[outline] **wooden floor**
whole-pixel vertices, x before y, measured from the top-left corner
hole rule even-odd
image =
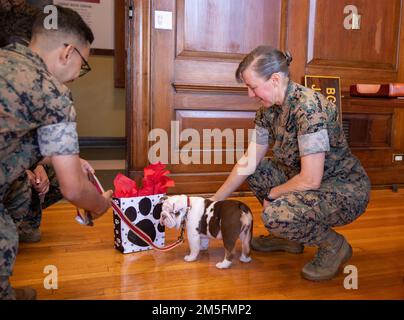
[[[353,246],[354,256],[348,263],[358,268],[358,290],[346,290],[343,285],[346,274],[341,273],[331,281],[318,283],[306,281],[300,277],[300,270],[304,264],[312,258],[315,252],[314,248],[306,248],[303,254],[297,255],[285,253],[252,253],[253,262],[245,265],[237,260],[230,270],[219,270],[214,266],[223,257],[223,247],[219,240],[212,242],[209,251],[202,254],[197,262],[187,263],[182,260],[188,249],[187,243],[168,253],[161,253],[153,251],[124,255],[113,249],[113,228],[111,212],[98,220],[93,228],[80,226],[74,221],[75,212],[72,206],[64,203],[56,205],[44,212],[42,231],[43,237],[39,244],[21,245],[12,280],[14,286],[32,286],[37,289],[39,299],[404,299],[404,190],[394,193],[388,190],[374,190],[372,194],[371,202],[366,213],[351,225],[337,229],[345,235]],[[46,265],[55,265],[58,270],[58,290],[44,290],[43,281],[46,276],[43,272]],[[254,198],[239,198],[250,206],[254,213],[255,222],[254,231],[256,235],[266,233],[260,218],[260,205]],[[167,230],[168,243],[176,239],[177,233],[172,230]]]

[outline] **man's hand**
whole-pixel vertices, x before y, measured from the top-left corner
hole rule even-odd
[[[106,211],[107,211],[111,204],[112,191],[107,192],[105,196],[101,195],[90,181],[89,182],[87,171],[85,175],[78,155],[56,155],[52,157],[52,164],[55,170],[60,187],[61,192],[64,198],[78,207],[94,213],[94,217],[101,216]]]
[[[93,219],[97,219],[101,217],[102,215],[106,213],[111,206],[112,201],[113,191],[112,190],[108,190],[102,194],[102,196],[105,200],[105,207],[98,212],[91,212],[91,215]]]
[[[29,170],[27,170],[27,175],[32,187],[41,195],[45,195],[49,190],[50,184],[47,174],[43,166],[42,165],[38,165],[33,172]]]

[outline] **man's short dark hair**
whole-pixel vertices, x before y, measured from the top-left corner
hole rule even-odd
[[[94,36],[91,29],[77,12],[71,9],[56,5],[58,12],[58,26],[57,30],[49,30],[49,31],[62,32],[66,34],[70,34],[77,38],[80,42],[84,43],[89,42],[91,45],[94,40]],[[45,27],[44,23],[49,14],[41,13],[37,17],[34,23],[32,35],[34,36],[48,31]]]

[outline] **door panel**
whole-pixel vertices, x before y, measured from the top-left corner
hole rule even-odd
[[[171,139],[169,148],[170,154],[168,166],[174,177],[179,177],[174,192],[190,192],[189,182],[184,177],[188,176],[193,179],[192,192],[216,192],[218,183],[206,184],[206,175],[223,181],[247,146],[249,130],[253,128],[253,121],[258,105],[248,98],[245,86],[238,84],[235,79],[235,72],[241,59],[256,46],[263,44],[278,47],[281,45],[282,0],[176,0],[153,1],[152,14],[156,10],[173,11],[173,30],[152,29],[151,54],[151,107],[151,129],[160,128],[166,130]],[[199,139],[179,141],[170,137],[178,137],[185,129],[192,129],[200,135]],[[215,143],[213,138],[204,135],[206,129],[213,133],[214,128],[224,135],[230,134],[230,138],[219,138]],[[196,160],[192,163],[184,162],[181,155],[193,155]],[[180,131],[173,135],[173,130]]]
[[[177,55],[180,56],[184,55],[215,56],[222,58],[227,56],[230,57],[240,54],[246,54],[253,48],[263,43],[271,44],[276,46],[280,45],[281,12],[281,1],[277,0],[223,0],[219,1],[215,0],[177,0],[177,42],[178,44]]]
[[[309,22],[313,24],[314,36],[312,47],[308,49],[313,51],[313,60],[321,60],[328,65],[344,65],[351,64],[352,66],[365,67],[377,67],[383,69],[394,69],[396,65],[397,53],[397,46],[400,16],[400,0],[373,1],[372,5],[368,5],[369,1],[363,0],[351,1],[360,10],[361,20],[361,30],[346,30],[341,23],[335,23],[335,21],[342,22],[345,20],[344,9],[346,5],[346,1],[324,1],[319,0],[315,8],[317,19],[313,17]],[[363,34],[369,35],[363,38]]]
[[[343,91],[349,91],[349,85],[353,83],[369,83],[392,82],[396,81],[397,77],[400,42],[400,29],[402,25],[401,12],[402,0],[371,1],[367,0],[353,0],[348,3],[344,0],[309,0],[307,48],[307,57],[306,74],[341,76]],[[360,30],[346,29],[344,25],[349,19],[349,14],[343,11],[348,5],[357,9],[360,16]]]
[[[393,153],[404,154],[404,100],[394,99],[349,99],[349,85],[356,83],[375,83],[404,82],[404,52],[401,48],[404,41],[403,0],[374,1],[370,0],[303,0],[125,0],[126,9],[133,12],[126,20],[128,24],[126,35],[128,65],[127,90],[127,111],[128,171],[131,176],[141,180],[143,168],[149,164],[148,150],[157,143],[147,138],[153,129],[163,129],[169,137],[172,133],[172,120],[177,131],[192,129],[200,133],[205,129],[228,129],[232,132],[244,132],[239,145],[226,145],[227,140],[217,149],[204,143],[203,134],[199,141],[183,140],[167,146],[169,150],[183,155],[190,152],[185,147],[201,150],[196,159],[214,159],[214,150],[224,157],[233,151],[233,158],[240,148],[245,148],[248,131],[253,125],[254,114],[258,107],[247,95],[246,87],[237,83],[234,74],[241,59],[257,45],[263,44],[289,50],[294,57],[290,68],[292,80],[303,84],[304,75],[340,76],[344,98],[342,119],[353,153],[359,157],[375,184],[404,182],[403,162],[392,162]],[[170,192],[196,193],[215,192],[227,177],[233,164],[175,163],[169,159],[169,165],[178,186]],[[361,28],[357,30],[348,30],[343,27],[347,16],[343,11],[347,4],[355,6],[362,17]],[[154,14],[155,10],[172,12],[172,30],[154,29]]]

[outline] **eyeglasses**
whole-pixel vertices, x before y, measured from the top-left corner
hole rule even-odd
[[[89,64],[85,58],[84,60],[84,58],[80,52],[76,47],[72,46],[73,48],[79,55],[82,60],[82,63],[80,71],[79,77],[81,77],[85,75],[92,70]],[[64,46],[67,47],[70,45],[65,43]]]

